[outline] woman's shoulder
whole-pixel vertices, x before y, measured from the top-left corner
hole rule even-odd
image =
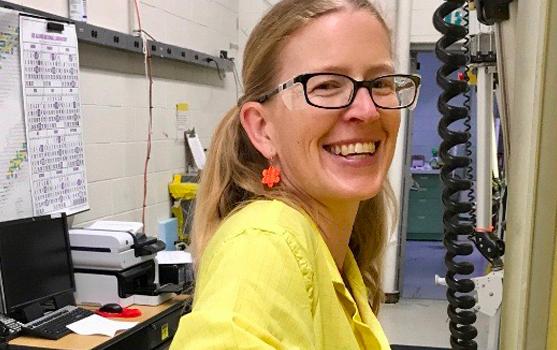
[[[311,219],[302,212],[278,200],[259,200],[250,203],[235,212],[223,221],[211,239],[202,257],[199,276],[208,276],[215,272],[211,269],[222,265],[224,260],[226,265],[241,266],[242,270],[260,269],[260,266],[274,266],[283,270],[289,266],[295,266],[301,273],[308,293],[312,294],[316,251],[320,248],[317,242],[319,232]],[[245,258],[246,254],[251,256],[250,260],[257,260],[257,257],[265,257],[256,263],[250,262]],[[295,262],[295,265],[287,265],[286,261]],[[268,263],[275,260],[276,264]]]
[[[280,200],[256,200],[246,205],[232,214],[222,222],[214,236],[215,241],[222,242],[237,238],[247,233],[260,232],[265,234],[282,236],[291,245],[295,248],[299,247],[307,251],[312,251],[316,249],[316,239],[319,234],[318,228],[308,216],[300,210],[288,205]]]

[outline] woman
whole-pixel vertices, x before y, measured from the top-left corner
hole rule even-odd
[[[399,110],[415,103],[419,80],[416,76],[395,75],[388,28],[374,7],[364,0],[285,0],[274,6],[254,29],[245,49],[243,75],[245,94],[217,127],[201,182],[193,224],[192,243],[198,271],[193,311],[182,318],[171,349],[390,349],[376,316],[382,297],[379,280],[381,255],[388,231],[387,208],[393,206],[386,175],[393,156],[400,120]]]

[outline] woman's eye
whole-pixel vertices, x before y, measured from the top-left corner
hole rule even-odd
[[[332,81],[328,82],[324,82],[319,84],[312,89],[314,90],[326,90],[337,89],[341,86],[336,82]]]
[[[395,86],[394,82],[385,80],[381,80],[374,82],[373,87],[373,88],[380,89],[387,89],[394,90],[394,86]]]

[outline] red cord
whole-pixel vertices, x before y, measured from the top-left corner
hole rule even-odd
[[[153,120],[152,113],[153,109],[152,100],[152,89],[153,81],[152,77],[151,56],[149,49],[147,48],[148,52],[147,61],[147,72],[149,79],[149,119],[148,130],[147,147],[147,151],[144,168],[144,192],[142,210],[142,222],[145,232],[145,213],[147,197],[147,180],[148,166],[151,155],[152,141],[152,124]]]
[[[144,174],[142,213],[142,221],[144,233],[146,228],[145,225],[145,215],[147,196],[147,190],[148,166],[151,155],[152,141],[152,125],[153,119],[152,112],[153,108],[152,99],[152,88],[153,84],[152,71],[152,58],[151,53],[149,48],[146,44],[146,40],[144,40],[145,57],[146,67],[145,66],[147,76],[149,81],[149,117],[147,141],[147,150],[145,162],[144,167]],[[141,24],[141,19],[138,0],[134,0],[138,24],[140,34],[143,38],[143,32]]]
[[[137,18],[138,22],[139,32],[142,33],[142,29],[141,22],[140,14],[138,0],[135,0],[135,6]]]

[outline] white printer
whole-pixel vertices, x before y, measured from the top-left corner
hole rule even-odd
[[[173,284],[159,285],[158,268],[155,256],[158,251],[164,250],[165,246],[164,242],[141,233],[142,224],[133,222],[105,221],[98,221],[86,228],[74,229],[69,230],[69,234],[76,287],[75,298],[77,303],[83,304],[100,305],[110,303],[117,303],[125,307],[132,304],[149,305],[157,305],[173,297],[182,288]]]

